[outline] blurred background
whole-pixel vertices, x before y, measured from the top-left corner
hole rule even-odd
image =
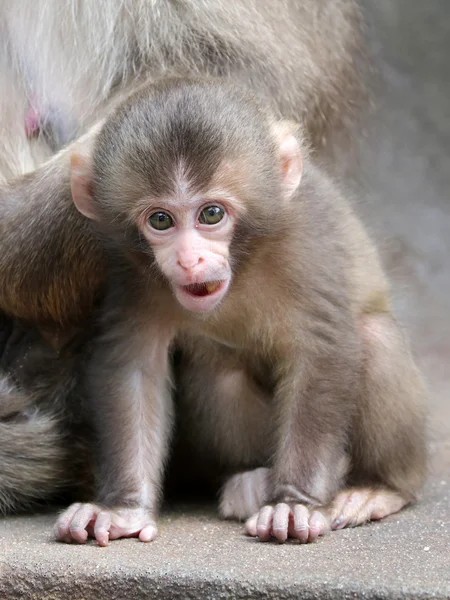
[[[359,207],[374,236],[379,240],[384,261],[393,282],[396,313],[400,322],[406,326],[412,338],[414,351],[425,373],[430,389],[430,432],[433,470],[444,473],[450,470],[450,64],[450,2],[446,0],[361,0],[367,19],[372,49],[380,72],[374,76],[374,110],[368,130],[369,141],[361,151],[364,170],[364,192]]]

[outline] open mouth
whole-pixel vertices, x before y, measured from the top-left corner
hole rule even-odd
[[[174,288],[175,295],[181,305],[187,310],[201,313],[208,312],[215,308],[225,295],[227,291],[230,281],[229,279],[208,281],[186,285],[179,285]]]
[[[201,297],[208,296],[215,293],[222,285],[223,281],[208,281],[208,282],[189,284],[191,285],[182,286],[183,291],[192,296],[197,297]]]

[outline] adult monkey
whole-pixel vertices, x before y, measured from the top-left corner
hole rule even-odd
[[[80,425],[73,394],[77,394],[76,363],[94,301],[101,291],[104,274],[102,256],[88,229],[65,195],[55,194],[57,179],[52,179],[53,164],[64,163],[65,153],[38,173],[14,179],[31,170],[102,117],[121,95],[134,88],[141,79],[174,74],[207,74],[230,77],[254,89],[280,117],[302,121],[312,146],[323,155],[333,136],[349,130],[357,108],[365,96],[360,70],[361,46],[359,9],[355,0],[263,0],[209,0],[95,0],[8,1],[0,7],[0,71],[4,89],[10,91],[0,99],[0,171],[5,182],[0,191],[0,308],[8,315],[1,328],[4,337],[2,365],[8,377],[4,379],[0,397],[0,510],[14,510],[67,484],[67,457],[67,439]]]

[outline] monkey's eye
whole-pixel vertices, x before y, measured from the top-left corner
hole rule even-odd
[[[168,229],[173,226],[173,220],[171,216],[167,213],[160,211],[154,213],[149,216],[148,221],[151,227],[156,230],[163,231]]]
[[[201,210],[199,217],[199,222],[203,224],[212,225],[219,223],[223,218],[225,214],[224,209],[218,206],[212,205],[206,207]]]

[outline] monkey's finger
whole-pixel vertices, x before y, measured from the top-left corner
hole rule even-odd
[[[72,540],[81,543],[85,543],[88,537],[88,532],[87,530],[90,523],[95,521],[97,515],[99,510],[95,505],[89,504],[82,504],[81,506],[72,518],[69,529]]]
[[[331,527],[330,521],[325,516],[321,511],[315,510],[311,515],[309,519],[309,527],[308,542],[312,542],[316,540],[319,536],[323,536],[330,531]]]
[[[307,507],[301,504],[295,504],[292,510],[293,514],[293,527],[292,532],[294,537],[302,543],[306,543],[308,541],[309,533],[309,511]]]
[[[249,536],[256,537],[257,535],[257,524],[259,513],[257,513],[248,518],[245,524],[245,528],[246,532]]]
[[[72,543],[72,538],[70,534],[70,525],[72,518],[81,506],[81,503],[75,503],[70,506],[61,514],[59,516],[55,525],[55,529],[54,531],[56,539],[63,542],[68,543]]]
[[[142,542],[150,542],[154,540],[157,535],[157,529],[156,525],[153,523],[148,525],[147,525],[140,531],[139,536],[139,540]]]
[[[272,531],[272,535],[281,543],[285,542],[288,536],[288,529],[291,512],[291,509],[289,505],[285,503],[280,503],[275,506],[273,517]]]
[[[259,512],[256,526],[257,534],[258,538],[262,541],[267,541],[269,540],[272,527],[274,508],[271,506],[264,506]]]
[[[101,546],[107,546],[109,542],[109,534],[111,526],[111,513],[108,511],[101,511],[98,515],[95,522],[93,534],[97,542]]]

